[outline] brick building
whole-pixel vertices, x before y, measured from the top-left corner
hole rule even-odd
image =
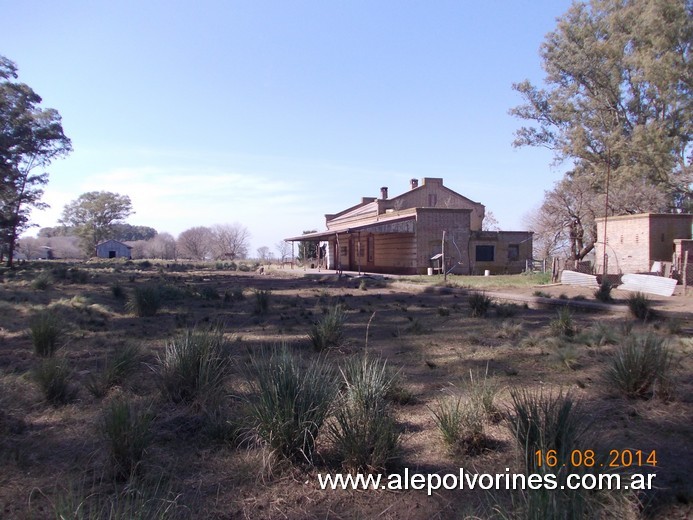
[[[679,258],[690,245],[693,225],[693,214],[660,214],[646,213],[642,214],[608,217],[606,224],[606,247],[608,272],[613,274],[634,273],[648,273],[655,261],[671,262],[678,248]],[[603,272],[604,240],[604,218],[600,218],[595,220],[597,225],[597,242],[595,246],[596,258],[596,272]]]
[[[380,198],[364,197],[360,203],[335,214],[325,215],[326,231],[287,238],[286,241],[318,241],[323,243],[325,254],[325,267],[331,269],[401,274],[424,274],[431,268],[440,271],[440,262],[445,258],[445,270],[460,274],[483,274],[487,270],[494,274],[521,273],[532,254],[532,233],[526,231],[500,232],[482,231],[485,207],[444,186],[442,178],[423,178],[420,186],[417,179],[410,180],[410,190],[392,198],[388,197],[388,188],[382,187]]]

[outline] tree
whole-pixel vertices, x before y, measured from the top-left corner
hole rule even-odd
[[[315,240],[307,240],[298,242],[298,249],[297,258],[300,262],[304,262],[311,259],[315,259],[318,257],[319,241]],[[301,233],[304,235],[318,232],[316,230],[305,230]]]
[[[219,260],[226,259],[232,260],[247,257],[250,237],[249,231],[243,226],[237,223],[232,224],[220,224],[214,225],[211,229],[211,239],[214,257]]]
[[[180,233],[177,240],[178,249],[181,255],[187,258],[203,261],[211,254],[211,247],[212,233],[209,228],[202,226],[198,226],[186,230]]]
[[[39,107],[42,98],[25,84],[12,81],[18,77],[16,65],[5,57],[0,56],[0,257],[0,262],[7,254],[7,266],[12,266],[14,252],[19,235],[29,227],[29,216],[31,208],[44,209],[47,205],[41,202],[44,187],[48,181],[48,173],[42,170],[56,158],[66,155],[71,151],[71,142],[64,134],[59,113],[53,109]]]
[[[691,180],[693,113],[693,68],[691,64],[691,45],[693,41],[692,0],[592,0],[588,3],[577,2],[559,19],[556,30],[548,34],[540,51],[546,73],[546,88],[537,88],[527,80],[512,87],[521,94],[525,103],[511,110],[511,114],[533,123],[516,131],[515,146],[541,146],[553,150],[557,162],[571,160],[575,167],[565,175],[583,186],[587,185],[594,196],[605,195],[609,180],[609,206],[604,202],[598,216],[656,210],[685,210],[692,197]],[[573,244],[572,251],[579,256],[583,248]]]
[[[486,211],[482,223],[482,231],[500,231],[499,224],[494,214],[490,211]]]
[[[97,244],[109,238],[114,238],[114,225],[119,223],[133,213],[130,198],[126,195],[103,191],[94,191],[82,194],[75,200],[71,202],[64,207],[60,223],[64,225],[73,227],[77,236],[82,240],[83,251],[88,255],[93,255]]]
[[[262,246],[257,249],[258,260],[262,262],[267,262],[271,260],[272,256],[272,254],[269,247],[265,246]]]
[[[287,257],[289,257],[291,253],[291,245],[287,242],[282,240],[275,244],[275,248],[278,254],[280,259],[280,263],[284,263]]]

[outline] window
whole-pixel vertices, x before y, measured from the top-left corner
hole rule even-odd
[[[511,244],[509,245],[508,246],[508,260],[511,261],[515,261],[519,260],[519,244]]]
[[[476,245],[476,262],[494,262],[494,245]]]
[[[374,260],[374,236],[370,235],[367,239],[367,258],[368,262],[373,262]]]

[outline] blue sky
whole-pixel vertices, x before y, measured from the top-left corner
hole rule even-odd
[[[52,209],[33,213],[33,222],[42,227],[55,225],[64,205],[88,190],[108,190],[131,196],[135,213],[128,221],[176,234],[192,226],[239,222],[251,231],[251,252],[309,229],[324,230],[324,216],[357,204],[362,196],[378,196],[380,186],[388,186],[392,196],[407,190],[410,178],[443,177],[447,187],[486,205],[505,230],[522,229],[522,217],[541,202],[543,192],[562,176],[563,167],[551,167],[552,156],[547,150],[512,148],[513,133],[522,123],[507,113],[522,100],[510,87],[525,78],[540,84],[544,76],[538,52],[541,42],[570,4],[568,0],[406,1],[352,0],[292,1],[210,0],[186,1],[0,1],[4,29],[0,33],[0,53],[18,64],[20,78],[44,98],[43,106],[55,108],[62,114],[65,133],[73,140],[73,154],[52,164],[44,199]]]

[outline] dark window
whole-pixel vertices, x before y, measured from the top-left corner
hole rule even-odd
[[[108,254],[109,254],[108,258],[116,258],[116,251],[112,250],[109,250]]]
[[[476,262],[494,262],[494,245],[476,245]]]
[[[510,244],[508,247],[508,260],[511,261],[515,261],[519,260],[519,244]]]

